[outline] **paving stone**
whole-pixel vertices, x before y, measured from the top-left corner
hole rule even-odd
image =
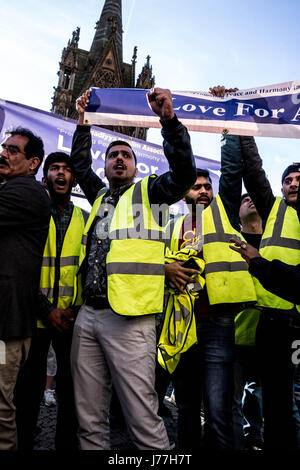
[[[36,436],[34,450],[37,451],[51,451],[55,450],[55,437],[56,421],[57,407],[55,406],[48,407],[41,403],[38,425],[40,431]],[[112,450],[118,450],[122,451],[135,449],[135,448],[126,429],[123,425],[113,425],[111,428],[111,444]],[[172,404],[166,401],[165,404],[172,413],[172,418],[163,417],[169,438],[171,442],[177,443],[177,408]]]

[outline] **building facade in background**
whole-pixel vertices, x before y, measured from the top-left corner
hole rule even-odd
[[[132,59],[130,64],[123,62],[123,54],[122,5],[121,0],[106,0],[100,17],[96,24],[96,30],[90,50],[86,51],[78,47],[80,32],[79,26],[73,33],[71,39],[63,50],[58,72],[59,80],[52,99],[52,112],[64,116],[77,119],[75,104],[76,98],[90,87],[111,88],[139,88],[148,89],[154,86],[155,81],[150,64],[150,56],[147,56],[146,61],[139,76],[135,79],[136,71],[137,47],[134,48]],[[147,129],[121,126],[111,127],[107,126],[108,129],[144,140],[146,139]]]

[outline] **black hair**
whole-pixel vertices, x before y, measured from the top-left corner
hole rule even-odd
[[[129,143],[125,141],[120,140],[116,140],[116,141],[111,142],[108,146],[105,153],[105,159],[106,159],[110,149],[114,146],[119,145],[124,145],[130,148],[133,154],[135,162],[135,165],[137,165],[137,161],[135,153]]]
[[[5,135],[11,136],[20,135],[20,136],[28,138],[28,141],[24,148],[25,152],[25,156],[28,160],[33,157],[39,158],[40,162],[36,168],[35,167],[34,174],[36,174],[39,168],[42,163],[44,156],[44,147],[43,142],[41,138],[33,134],[33,132],[28,129],[20,127],[16,127],[11,131],[7,131]]]
[[[45,179],[47,179],[47,175],[49,167],[54,163],[59,162],[63,162],[67,164],[71,167],[73,174],[73,166],[72,161],[69,155],[63,152],[53,152],[48,155],[45,161],[43,169],[43,174]]]
[[[242,194],[240,203],[242,204],[243,200],[250,195],[247,193],[243,193],[245,194]]]
[[[284,170],[284,171],[282,175],[282,179],[281,181],[283,186],[283,184],[284,180],[287,175],[293,172],[300,172],[300,163],[294,163],[290,165]]]
[[[197,178],[202,176],[203,177],[207,178],[210,182],[212,185],[212,182],[209,171],[205,169],[203,169],[197,168],[196,170]]]

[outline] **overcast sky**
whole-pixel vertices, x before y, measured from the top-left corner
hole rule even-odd
[[[172,90],[205,91],[211,86],[219,84],[245,89],[300,79],[299,45],[300,41],[300,0],[229,0],[225,1],[219,0],[123,0],[123,61],[131,63],[134,45],[138,47],[137,75],[139,73],[149,53],[157,86],[166,87]],[[50,1],[32,0],[11,0],[7,2],[1,0],[0,48],[1,52],[0,98],[17,102],[49,111],[53,94],[53,87],[57,86],[57,74],[62,51],[78,25],[80,29],[79,48],[89,50],[95,32],[94,28],[104,5],[104,0],[54,0]],[[279,195],[281,174],[287,165],[295,161],[300,161],[300,141],[296,139],[256,138],[266,171],[273,187],[275,194]],[[220,136],[216,134],[192,133],[192,143],[195,154],[220,160]],[[148,140],[161,144],[161,138],[158,131],[150,130]]]

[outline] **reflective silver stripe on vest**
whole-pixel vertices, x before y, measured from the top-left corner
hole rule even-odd
[[[68,256],[66,257],[61,257],[60,260],[60,266],[62,267],[69,266],[78,265],[79,261],[79,256]],[[42,262],[42,266],[45,267],[55,267],[55,262],[56,258],[54,257],[44,257]]]
[[[74,266],[79,264],[79,256],[68,256],[66,257],[61,257],[60,260],[60,265],[61,267],[70,266]]]
[[[175,224],[178,219],[179,218],[173,218],[171,219],[167,227],[168,227],[168,238],[166,238],[165,242],[165,246],[170,249],[171,248],[171,244],[173,232],[174,230]]]
[[[181,344],[183,339],[183,333],[179,331],[176,340],[177,338],[177,342]]]
[[[85,246],[87,245],[88,236],[87,235],[83,235],[82,238],[81,244]]]
[[[165,275],[165,270],[164,265],[159,264],[145,263],[126,263],[112,262],[106,264],[107,271],[107,275],[117,274],[144,275]]]
[[[192,289],[194,292],[198,292],[202,290],[203,288],[201,284],[196,280],[193,279],[191,283],[188,283],[188,285],[191,284],[193,285]]]
[[[204,242],[205,244],[212,243],[221,242],[226,243],[230,243],[230,239],[234,237],[235,238],[241,239],[240,237],[235,234],[219,233],[212,233],[204,235]]]
[[[181,309],[179,311],[175,311],[175,322],[181,322],[182,318],[182,311],[183,313],[186,328],[188,326],[190,319],[190,312],[185,306],[181,305]]]
[[[263,248],[267,246],[276,246],[298,250],[300,249],[300,241],[296,239],[281,237],[285,214],[287,209],[287,205],[283,199],[280,202],[277,213],[276,220],[273,227],[273,231],[271,237],[266,238],[262,240],[260,244],[260,248]]]
[[[230,243],[230,238],[235,237],[241,239],[235,234],[231,234],[225,233],[221,217],[219,208],[216,200],[215,198],[209,206],[211,209],[214,223],[215,227],[216,233],[212,233],[206,234],[204,236],[204,244],[211,243],[215,243],[219,242]]]
[[[103,195],[108,191],[108,188],[106,187],[104,187],[100,189],[97,194],[95,200],[102,196]]]
[[[229,272],[244,271],[248,271],[248,266],[246,262],[242,261],[229,262],[223,261],[225,262],[211,262],[206,264],[205,267],[204,273],[209,274],[217,272],[222,272],[224,271]]]
[[[89,217],[89,213],[81,208],[81,212],[84,220],[84,224],[86,224]]]
[[[185,312],[184,313],[185,327],[187,328],[189,324],[191,316],[191,312],[185,307],[182,304],[181,307],[181,311]],[[176,338],[177,342],[181,344],[183,340],[183,333],[180,331],[179,331]]]
[[[145,229],[140,226],[139,227],[129,228],[120,229],[111,231],[108,237],[112,240],[136,239],[148,240],[157,241],[162,241],[164,238],[164,231],[150,230]]]
[[[74,287],[68,286],[59,286],[59,291],[58,293],[59,297],[64,296],[69,297],[73,297],[74,291]]]
[[[74,287],[66,286],[59,286],[59,291],[58,293],[59,297],[62,296],[73,297],[74,289]],[[53,299],[54,293],[54,288],[44,287],[40,289],[42,293],[50,299]]]
[[[46,296],[51,299],[53,298],[54,293],[54,289],[52,288],[47,287],[44,287],[40,288],[41,292]]]
[[[42,263],[42,267],[54,267],[55,265],[55,259],[57,258],[53,257],[43,257]]]
[[[180,322],[182,317],[181,315],[181,311],[176,310],[175,313],[175,322]]]

